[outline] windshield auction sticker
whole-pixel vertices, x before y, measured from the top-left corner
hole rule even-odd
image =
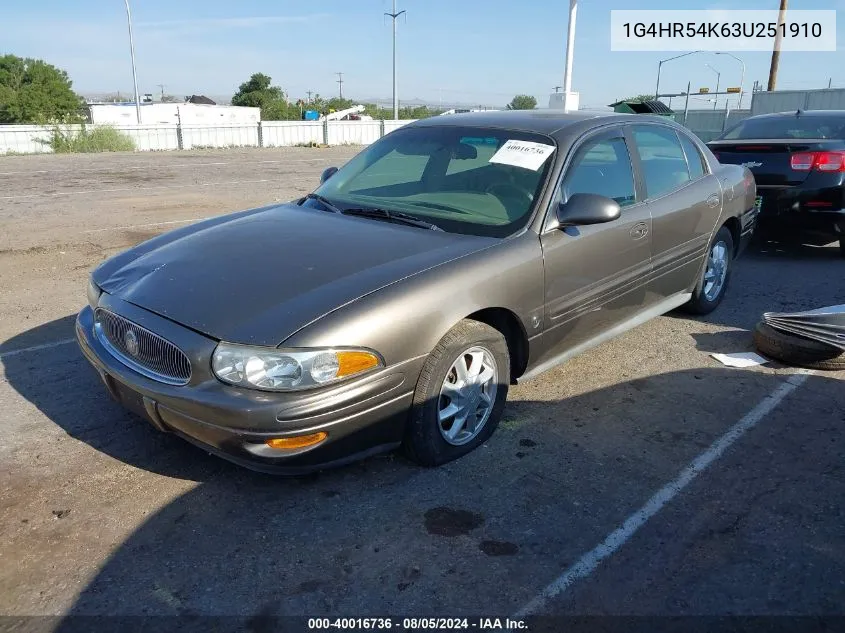
[[[495,163],[515,166],[537,171],[554,151],[554,146],[540,143],[516,140],[509,140],[489,159],[489,163]]]

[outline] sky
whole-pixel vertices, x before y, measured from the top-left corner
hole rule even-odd
[[[330,97],[338,94],[337,72],[342,72],[344,97],[390,100],[392,92],[392,30],[384,12],[392,9],[391,0],[296,0],[131,0],[140,93],[159,93],[163,83],[168,94],[229,96],[254,72],[265,72],[293,98],[304,97],[307,90]],[[398,0],[398,9],[408,12],[398,20],[398,90],[400,99],[501,106],[517,94],[533,94],[544,108],[554,87],[563,84],[568,0]],[[78,93],[132,92],[132,80],[124,3],[120,0],[1,0],[0,52],[44,59],[68,72]],[[610,9],[777,9],[778,0],[579,0],[572,89],[580,93],[581,107],[602,107],[619,98],[654,91],[658,61],[674,54],[670,52],[610,52]],[[791,0],[790,9],[837,9],[837,53],[782,53],[778,89],[845,87],[845,0]],[[741,64],[728,57],[701,53],[663,65],[661,91],[682,92],[689,80],[697,88],[715,89],[716,74],[704,65],[708,63],[721,73],[722,85],[739,85]],[[755,80],[767,83],[770,52],[743,52],[741,56],[746,65],[745,89],[749,92]],[[690,107],[713,107],[705,98],[695,97]]]

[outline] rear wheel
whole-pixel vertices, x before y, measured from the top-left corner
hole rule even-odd
[[[487,325],[476,321],[464,320],[446,334],[429,356],[421,373],[414,396],[414,403],[404,442],[406,451],[413,460],[425,466],[437,466],[467,454],[489,439],[497,427],[503,411],[509,385],[510,361],[506,342],[502,333]]]
[[[712,240],[708,250],[707,260],[701,277],[693,290],[692,298],[683,308],[693,314],[702,315],[710,313],[721,303],[729,283],[734,251],[734,242],[731,232],[726,226],[722,226]]]

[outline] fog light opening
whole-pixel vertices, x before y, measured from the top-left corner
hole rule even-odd
[[[266,440],[265,444],[271,448],[278,450],[293,450],[310,447],[322,442],[328,437],[326,432],[321,431],[316,433],[300,436],[280,438],[274,438]]]

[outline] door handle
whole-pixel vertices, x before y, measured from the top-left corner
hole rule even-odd
[[[637,223],[631,228],[630,232],[630,236],[635,240],[640,239],[644,237],[648,234],[649,229],[647,223]]]
[[[706,202],[709,207],[714,208],[718,206],[720,201],[720,196],[716,194],[712,194],[707,198]]]

